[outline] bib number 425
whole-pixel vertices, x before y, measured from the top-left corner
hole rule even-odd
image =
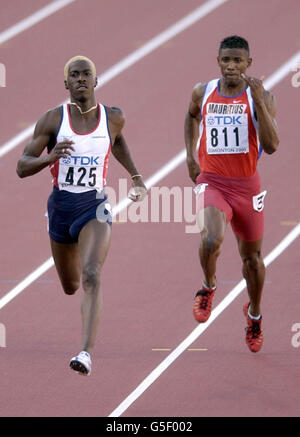
[[[74,167],[69,167],[68,171],[66,175],[65,183],[72,185],[75,185],[84,187],[88,185],[90,187],[94,187],[96,184],[96,175],[97,167],[78,167],[80,168]]]

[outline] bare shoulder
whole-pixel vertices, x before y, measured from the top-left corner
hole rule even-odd
[[[43,114],[36,124],[35,127],[32,139],[30,141],[26,146],[24,150],[24,155],[36,156],[40,156],[42,152],[49,144],[53,143],[55,144],[57,132],[59,128],[61,120],[61,106],[56,108],[52,109]]]
[[[51,109],[46,112],[42,116],[38,121],[36,125],[35,132],[39,134],[42,133],[54,134],[56,133],[61,121],[61,117],[62,115],[61,111],[61,107],[58,107]]]
[[[125,116],[123,111],[118,107],[111,106],[113,107],[106,107],[107,109],[108,120],[115,125],[120,127],[121,128],[122,128],[125,122]]]
[[[206,86],[206,83],[199,82],[193,87],[192,94],[192,100],[196,103],[197,103],[201,100],[202,100],[205,90]]]
[[[206,83],[197,83],[193,88],[188,112],[191,117],[196,118],[200,121],[201,113],[202,100],[203,98],[206,86]]]

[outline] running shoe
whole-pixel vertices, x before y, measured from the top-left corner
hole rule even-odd
[[[261,319],[255,320],[256,319],[251,319],[248,314],[248,310],[250,303],[246,303],[243,308],[243,312],[247,320],[248,325],[245,329],[246,333],[246,343],[251,352],[258,352],[261,348],[263,344],[263,334],[261,326],[262,322],[262,317],[259,318]]]
[[[193,309],[193,313],[194,317],[199,323],[203,323],[207,321],[210,316],[211,312],[212,304],[213,297],[216,290],[216,288],[212,289],[207,289],[203,287],[196,293],[195,297]]]
[[[91,359],[89,353],[85,351],[81,351],[78,356],[73,357],[70,361],[70,367],[75,371],[81,374],[86,376],[90,375],[91,371]]]

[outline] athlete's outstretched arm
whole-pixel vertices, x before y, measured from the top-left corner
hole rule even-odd
[[[141,201],[145,197],[147,193],[147,189],[142,179],[142,175],[140,175],[136,167],[130,154],[130,152],[124,137],[121,133],[121,135],[117,137],[112,148],[112,152],[114,156],[117,160],[128,172],[132,177],[132,184],[134,189],[129,192],[129,198],[134,201]]]
[[[199,135],[199,125],[201,118],[201,113],[200,111],[203,94],[205,86],[201,84],[197,84],[194,88],[192,93],[192,97],[185,119],[184,129],[186,150],[187,153],[186,160],[189,172],[189,175],[193,182],[196,182],[196,179],[200,172],[199,166],[195,158],[195,153],[198,139]]]
[[[113,145],[112,146],[112,153],[117,160],[127,171],[131,177],[134,176],[132,180],[133,187],[137,189],[136,193],[130,193],[129,197],[134,201],[143,199],[147,193],[147,190],[142,179],[142,177],[136,167],[132,157],[130,153],[129,148],[124,137],[122,133],[122,129],[125,123],[125,118],[123,112],[118,108],[109,108],[109,119],[111,127],[110,131],[111,133]]]
[[[70,153],[69,149],[73,149],[72,142],[68,141],[56,144],[48,155],[40,156],[44,150],[54,139],[55,142],[55,137],[60,121],[60,111],[58,107],[56,109],[49,111],[37,122],[32,139],[26,146],[22,155],[17,164],[17,169],[16,169],[18,176],[22,178],[33,175],[37,173],[50,164],[55,162],[62,157],[67,157]]]
[[[274,96],[263,88],[262,80],[242,75],[249,86],[251,91],[258,123],[258,132],[260,144],[266,153],[271,154],[275,152],[279,144],[278,128],[275,120],[276,112],[276,105]]]
[[[131,177],[132,176],[139,174],[131,156],[128,146],[123,135],[122,134],[118,136],[117,136],[114,143],[112,148],[112,152],[114,156],[121,165],[127,170]]]

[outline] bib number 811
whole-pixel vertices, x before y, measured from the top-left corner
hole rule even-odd
[[[97,167],[90,167],[89,169],[89,173],[86,167],[82,167],[76,168],[76,173],[74,167],[69,167],[68,172],[67,171],[65,182],[71,185],[75,185],[84,187],[88,185],[90,187],[94,187],[96,184],[96,175]]]
[[[218,138],[219,133],[217,128],[212,128],[211,131],[211,146],[213,147],[217,147],[219,143],[219,136]],[[224,147],[228,147],[228,138],[227,127],[226,127],[222,129],[223,138],[224,142]],[[238,147],[239,147],[239,134],[238,127],[235,127],[233,130],[234,135],[235,133],[235,146]]]

